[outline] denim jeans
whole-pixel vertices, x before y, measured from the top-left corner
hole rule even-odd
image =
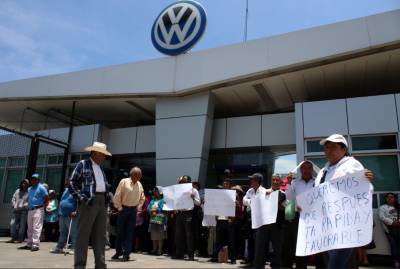
[[[10,227],[10,231],[12,239],[15,240],[23,241],[24,239],[27,221],[27,210],[19,210],[13,212],[13,216],[11,220]]]
[[[59,237],[56,248],[59,249],[63,249],[67,241],[69,227],[71,222],[71,226],[70,236],[71,244],[69,247],[70,249],[74,249],[75,244],[76,240],[77,228],[77,218],[72,218],[72,223],[70,217],[66,217],[60,216],[59,219]]]
[[[119,213],[117,219],[117,231],[116,252],[118,255],[122,255],[128,258],[132,250],[132,242],[134,237],[134,232],[136,225],[136,216],[137,212],[136,208],[123,208]]]

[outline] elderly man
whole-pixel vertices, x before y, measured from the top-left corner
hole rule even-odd
[[[75,246],[74,259],[74,268],[86,268],[87,255],[89,240],[91,237],[95,261],[95,268],[106,268],[105,259],[105,244],[106,222],[106,207],[109,201],[108,196],[108,185],[104,171],[100,166],[105,160],[105,156],[112,156],[104,143],[95,142],[84,150],[90,152],[90,158],[79,162],[76,166],[70,178],[70,191],[73,196],[78,202],[78,210],[79,216],[77,226],[77,238]]]
[[[179,210],[175,211],[175,233],[176,255],[172,258],[177,259],[184,259],[185,245],[187,251],[189,260],[194,260],[194,241],[192,227],[192,223],[193,207],[185,210]],[[194,205],[200,205],[200,195],[196,188],[192,188],[191,198],[193,199]],[[184,175],[178,179],[178,184],[191,183],[191,176]]]
[[[140,167],[135,167],[130,170],[130,177],[121,180],[116,190],[114,197],[114,207],[118,210],[117,225],[117,229],[116,252],[112,258],[112,260],[118,260],[121,255],[123,256],[122,261],[128,261],[132,248],[133,235],[135,230],[137,209],[142,207],[145,200],[144,190],[140,181],[142,174]]]
[[[46,189],[40,182],[40,175],[36,173],[31,176],[31,187],[28,188],[28,205],[27,228],[28,240],[26,245],[18,248],[34,251],[39,251],[40,236],[42,231],[44,215],[44,207],[47,206],[48,200],[48,193]]]
[[[266,195],[266,189],[261,185],[263,181],[263,177],[261,173],[255,173],[249,177],[250,183],[250,188],[246,193],[243,199],[243,205],[247,206],[248,210],[250,213],[250,220],[251,218],[251,199],[258,195]],[[264,254],[261,253],[265,248],[263,250],[255,248],[257,245],[257,241],[255,244],[253,239],[249,239],[249,248],[248,246],[249,253],[249,260],[250,264],[245,265],[244,267],[253,267],[258,266],[254,263],[255,261],[255,256],[259,257]],[[255,235],[256,240],[260,241],[259,235],[261,226],[259,229],[255,230]],[[249,237],[253,237],[254,234],[254,230],[252,229]],[[260,266],[262,265],[257,265]]]

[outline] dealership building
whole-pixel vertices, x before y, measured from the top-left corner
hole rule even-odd
[[[319,140],[333,133],[344,134],[348,140],[350,153],[375,173],[374,209],[383,203],[382,194],[388,191],[400,192],[399,161],[400,107],[400,9],[375,15],[221,47],[145,61],[61,74],[0,83],[0,125],[27,134],[36,134],[69,143],[68,168],[87,155],[82,149],[96,141],[105,142],[113,155],[106,163],[106,171],[114,185],[123,173],[136,164],[144,169],[144,186],[175,184],[178,176],[186,174],[206,186],[215,187],[229,170],[234,180],[243,184],[248,174],[258,171],[266,175],[264,184],[268,184],[277,156],[296,153],[298,161],[309,159],[322,167],[325,161]],[[6,132],[0,136],[0,215],[10,216],[10,198],[25,174],[30,151],[30,140],[20,135]],[[61,172],[63,153],[60,147],[43,146],[39,150],[36,168],[54,189],[58,189],[62,183]],[[376,254],[389,254],[389,248],[378,220],[374,235],[377,248],[369,252]],[[0,228],[8,228],[9,218],[0,218]],[[73,103],[73,126],[70,140],[69,135]]]

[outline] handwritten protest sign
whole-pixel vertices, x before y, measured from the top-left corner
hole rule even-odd
[[[333,249],[357,247],[367,245],[372,239],[372,229],[373,225],[372,212],[372,196],[371,185],[364,176],[364,172],[361,171],[340,177],[328,182],[326,182],[303,193],[297,197],[297,203],[301,208],[296,251],[296,256],[305,256]]]
[[[193,200],[191,197],[192,191],[193,188],[191,183],[188,183],[184,184],[179,184],[166,187],[163,187],[164,205],[163,210],[169,211],[172,210],[179,210],[193,208],[194,205]]]
[[[251,210],[252,228],[255,229],[267,224],[275,223],[276,221],[278,209],[278,198],[279,192],[275,191],[268,195],[259,194],[251,199]]]
[[[228,217],[230,216],[234,217],[235,215],[236,190],[220,189],[205,189],[205,195],[204,214],[214,216],[224,216]]]

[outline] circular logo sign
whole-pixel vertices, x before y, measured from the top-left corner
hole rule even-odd
[[[176,55],[184,53],[193,47],[199,40],[205,31],[207,20],[204,8],[198,3],[194,1],[180,1],[170,5],[161,12],[155,21],[153,25],[151,34],[152,42],[155,48],[162,53],[169,55]]]

